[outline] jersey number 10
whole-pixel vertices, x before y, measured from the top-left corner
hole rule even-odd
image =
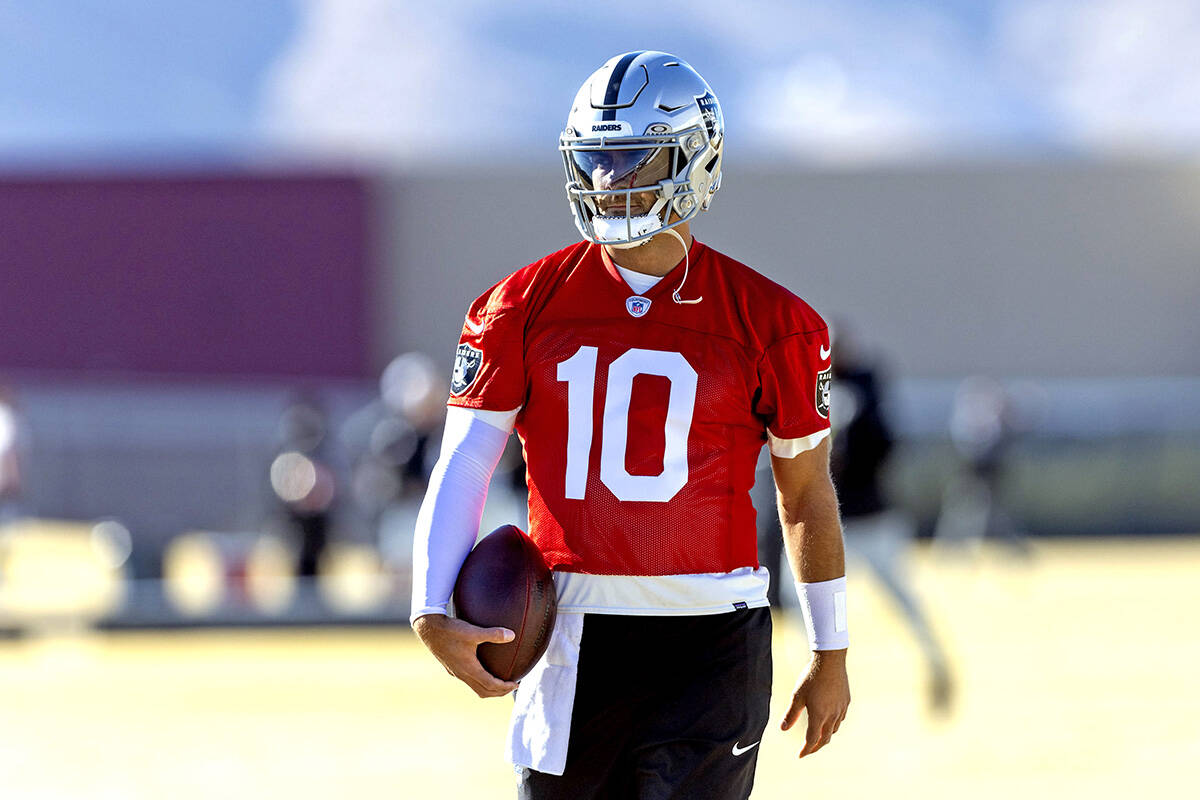
[[[697,373],[680,353],[633,348],[628,350],[612,362],[608,369],[607,389],[604,401],[600,461],[600,480],[620,501],[666,502],[676,495],[688,480],[687,442],[693,416],[697,386]],[[557,365],[557,380],[568,384],[568,424],[565,483],[565,498],[584,499],[593,437],[593,417],[598,347],[582,346],[575,354]],[[628,436],[629,408],[634,378],[639,374],[666,377],[671,385],[665,425],[665,444],[662,473],[656,475],[630,475],[625,465]]]

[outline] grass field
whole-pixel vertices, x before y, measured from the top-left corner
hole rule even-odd
[[[911,568],[952,650],[961,681],[955,716],[939,721],[925,715],[918,652],[871,582],[852,570],[852,711],[832,744],[810,759],[795,761],[802,735],[776,729],[783,702],[806,657],[803,633],[791,619],[777,621],[775,718],[763,742],[755,797],[934,798],[1157,798],[1191,794],[1200,757],[1200,628],[1194,618],[1200,595],[1200,538],[1139,541],[1082,541],[1041,544],[1031,564],[1007,563],[988,551],[976,560],[943,560],[921,551]],[[483,798],[512,796],[514,781],[501,753],[509,700],[480,701],[442,672],[406,632],[325,630],[217,633],[51,635],[0,643],[0,798]]]

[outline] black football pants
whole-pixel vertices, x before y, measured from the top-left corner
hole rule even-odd
[[[759,746],[768,718],[772,670],[770,612],[766,607],[703,616],[648,617],[589,614],[585,617],[565,774],[561,777],[521,768],[518,798],[525,800],[732,800],[750,796]]]

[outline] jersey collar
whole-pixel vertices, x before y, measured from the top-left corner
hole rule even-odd
[[[625,291],[634,295],[638,294],[625,282],[603,246],[590,242],[589,247],[595,248],[608,275]],[[684,259],[680,258],[676,265],[654,286],[643,295],[652,298],[662,292],[665,286],[675,287],[683,273]],[[693,241],[687,256],[690,266],[689,284],[697,277],[698,264],[704,246],[693,234]]]

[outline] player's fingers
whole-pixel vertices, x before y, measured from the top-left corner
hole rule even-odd
[[[841,723],[841,718],[834,715],[830,715],[822,722],[821,729],[821,737],[815,750],[828,745]]]
[[[806,745],[799,755],[800,758],[813,754],[818,751],[830,741],[829,737],[823,735],[810,745]]]
[[[451,675],[464,682],[481,697],[501,696],[516,689],[518,683],[499,679],[486,670],[478,659],[476,648],[473,646],[468,649],[458,649],[443,661],[443,665]]]
[[[518,687],[515,682],[503,681],[487,672],[482,666],[478,666],[470,670],[468,674],[460,677],[481,697],[496,697],[506,695]]]
[[[818,718],[810,713],[808,728],[807,728],[805,745],[798,756],[801,758],[815,752],[828,740],[826,733],[828,728],[823,718]]]
[[[491,643],[503,644],[511,641],[516,637],[512,630],[501,627],[494,627],[496,628],[479,629],[478,636],[478,641],[482,643],[486,642]]]
[[[513,691],[517,688],[517,682],[504,681],[489,673],[481,667],[475,678],[483,688],[489,692],[489,696],[501,696]]]
[[[798,756],[802,758],[814,751],[820,736],[820,731],[818,722],[810,715],[809,722],[806,732],[805,743]]]
[[[803,694],[798,691],[793,694],[792,702],[781,723],[781,730],[786,731],[790,729],[798,719],[805,706],[805,702]]]

